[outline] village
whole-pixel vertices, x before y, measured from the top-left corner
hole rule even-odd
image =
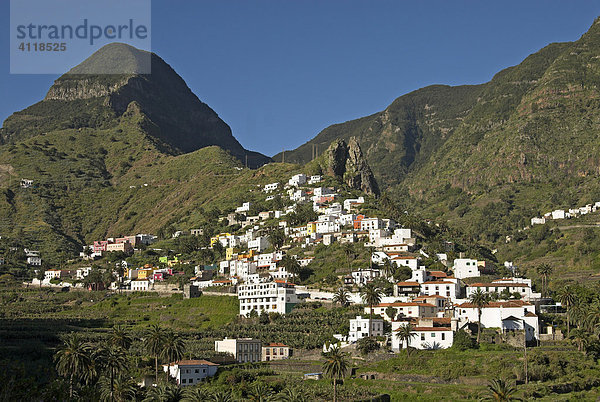
[[[321,186],[323,176],[296,174],[285,184],[271,183],[260,188],[266,201],[279,197],[289,199],[290,204],[281,210],[262,211],[251,216],[252,202],[244,202],[231,213],[218,219],[238,231],[218,233],[210,237],[208,249],[220,249],[223,258],[214,264],[192,266],[179,255],[160,255],[157,264],[131,265],[124,259],[116,262],[108,280],[89,280],[94,271],[91,265],[74,269],[42,269],[30,285],[62,287],[67,292],[70,287],[125,292],[146,292],[183,293],[184,298],[202,297],[203,293],[225,295],[238,298],[240,316],[249,317],[273,314],[286,315],[300,304],[315,301],[344,305],[362,305],[364,312],[348,321],[349,333],[334,334],[332,340],[323,344],[323,351],[355,345],[363,338],[373,338],[397,354],[408,347],[418,349],[443,349],[452,347],[456,333],[464,331],[479,338],[485,328],[486,339],[516,346],[537,346],[541,341],[562,339],[561,331],[550,323],[540,322],[538,313],[562,307],[533,289],[532,280],[518,275],[518,268],[507,262],[499,267],[489,261],[479,260],[460,254],[450,262],[446,253],[427,254],[420,246],[412,231],[383,216],[368,216],[358,212],[366,197],[344,198],[335,186]],[[361,247],[370,255],[370,261],[360,268],[341,267],[335,285],[298,284],[303,269],[310,268],[315,259],[310,250],[334,245]],[[262,343],[260,339],[227,338],[215,342],[215,351],[227,353],[240,363],[285,359],[295,355],[291,348],[280,342]],[[94,241],[81,252],[80,258],[89,262],[117,252],[122,256],[134,255],[140,247],[151,249],[158,237],[148,233]],[[206,360],[176,361],[164,369],[182,386],[193,384],[215,374],[217,364]],[[310,205],[316,218],[301,225],[291,225],[284,217]],[[172,238],[205,235],[202,228],[173,232]],[[31,266],[41,267],[41,258],[39,252],[26,250]],[[423,260],[435,260],[437,269],[428,269]],[[305,251],[304,255],[287,253],[293,247]],[[182,266],[194,273],[191,278],[180,270]]]

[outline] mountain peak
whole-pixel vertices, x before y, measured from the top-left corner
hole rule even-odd
[[[102,47],[81,63],[70,70],[67,74],[147,74],[151,73],[151,67],[152,53],[142,50],[136,48],[127,44],[115,42],[106,45]]]
[[[2,142],[14,142],[43,132],[61,128],[88,128],[111,127],[126,112],[131,104],[135,102],[135,109],[149,120],[154,128],[147,133],[168,145],[167,149],[187,153],[209,146],[216,145],[226,150],[249,167],[257,167],[269,162],[270,158],[259,153],[246,150],[234,137],[229,126],[206,104],[201,101],[190,89],[185,82],[165,61],[155,54],[121,43],[112,43],[103,47],[54,82],[43,101],[11,116],[5,122],[0,134]],[[30,124],[35,119],[36,125]]]

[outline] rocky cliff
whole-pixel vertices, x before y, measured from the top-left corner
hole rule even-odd
[[[372,172],[364,157],[361,149],[356,138],[352,137],[347,143],[341,139],[334,141],[325,152],[317,161],[320,168],[323,173],[329,176],[335,177],[343,181],[351,187],[362,191],[368,194],[379,195],[379,188]]]

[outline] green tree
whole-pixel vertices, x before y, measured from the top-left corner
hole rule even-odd
[[[481,319],[482,309],[489,304],[489,299],[488,295],[480,289],[478,289],[472,293],[469,298],[471,304],[477,309],[478,317],[477,343],[481,342],[480,341],[481,325]]]
[[[165,330],[158,325],[154,324],[147,329],[145,336],[145,341],[147,350],[150,355],[154,356],[155,362],[155,383],[158,383],[158,359],[162,352],[165,341]]]
[[[124,350],[128,350],[132,342],[132,338],[128,330],[124,326],[120,325],[115,325],[112,330],[109,336],[110,343],[116,346],[123,348]]]
[[[293,275],[295,279],[300,272],[301,268],[299,263],[296,258],[293,257],[289,255],[283,255],[281,262],[280,260],[280,265],[285,268],[288,273]]]
[[[337,402],[337,380],[343,378],[347,373],[349,365],[347,354],[342,352],[340,348],[334,345],[330,349],[329,351],[322,353],[325,360],[322,367],[324,372],[327,377],[332,379],[334,391],[333,398],[333,402]]]
[[[577,295],[572,287],[568,285],[566,285],[559,294],[559,300],[564,308],[565,307],[567,315],[566,324],[567,322],[567,338],[570,334],[571,308],[577,303]]]
[[[110,389],[110,400],[114,401],[114,385],[115,379],[120,377],[122,373],[126,370],[127,362],[127,355],[125,349],[118,345],[110,344],[109,346],[101,348],[96,355],[100,360],[101,366],[106,373],[109,379]]]
[[[514,396],[517,390],[515,387],[508,384],[506,380],[498,379],[492,379],[487,386],[488,390],[488,395],[481,399],[501,402],[502,401],[515,401],[520,400]]]
[[[100,396],[102,400],[113,400],[119,402],[123,402],[136,400],[137,386],[136,382],[131,378],[119,377],[115,379],[112,388],[110,385],[110,380],[106,379],[102,382],[100,388],[101,392]]]
[[[170,373],[170,366],[172,362],[176,362],[180,360],[184,357],[186,348],[184,339],[178,334],[173,331],[169,330],[166,334],[161,355],[167,362],[168,367],[166,375],[168,380]]]
[[[273,391],[272,388],[263,382],[257,381],[251,389],[248,394],[248,398],[247,400],[255,402],[268,402],[273,395]]]
[[[410,340],[418,335],[414,331],[414,326],[410,323],[405,324],[407,325],[402,325],[397,329],[396,336],[399,340],[401,344],[406,344],[407,356],[408,358],[410,355],[409,351],[410,347]]]
[[[388,306],[385,311],[386,315],[392,320],[394,320],[397,314],[397,309],[392,306]]]
[[[333,295],[332,301],[335,303],[339,304],[344,307],[348,306],[350,302],[349,292],[346,288],[342,286],[336,290]]]
[[[280,229],[274,229],[269,235],[269,240],[271,244],[275,250],[279,250],[283,245],[285,241],[286,237],[284,232]]]
[[[210,394],[207,389],[198,387],[187,387],[184,391],[184,396],[183,401],[188,402],[206,401],[210,399]]]
[[[553,271],[553,267],[546,263],[544,263],[536,267],[537,272],[542,278],[542,294],[543,296],[547,296],[548,290],[548,277]]]
[[[60,349],[56,352],[55,356],[56,368],[59,375],[69,379],[69,397],[73,398],[74,381],[83,379],[90,375],[89,370],[93,367],[92,360],[92,348],[90,344],[83,341],[78,334],[72,333],[66,336]]]
[[[379,343],[377,341],[374,337],[362,337],[364,338],[360,338],[357,342],[356,350],[362,354],[364,356],[368,355],[370,353],[379,349],[380,347]]]
[[[382,294],[380,289],[373,283],[369,282],[363,286],[360,290],[360,295],[364,303],[370,306],[369,329],[368,333],[371,337],[371,320],[373,313],[373,306],[378,305],[381,301],[381,296]]]
[[[351,270],[351,264],[354,259],[355,259],[357,254],[354,247],[353,243],[344,243],[342,246],[343,251],[346,256],[347,261],[348,265],[348,270]]]

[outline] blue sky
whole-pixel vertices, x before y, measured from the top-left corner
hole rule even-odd
[[[197,96],[211,107],[232,127],[233,133],[245,147],[270,155],[299,146],[329,125],[368,115],[383,109],[400,95],[431,84],[472,84],[486,82],[499,70],[518,63],[549,43],[577,40],[600,14],[600,1],[506,1],[498,2],[445,0],[310,1],[152,0],[152,49],[178,72]],[[42,99],[57,75],[9,75],[9,2],[0,0],[0,46],[5,57],[0,58],[0,120]]]

